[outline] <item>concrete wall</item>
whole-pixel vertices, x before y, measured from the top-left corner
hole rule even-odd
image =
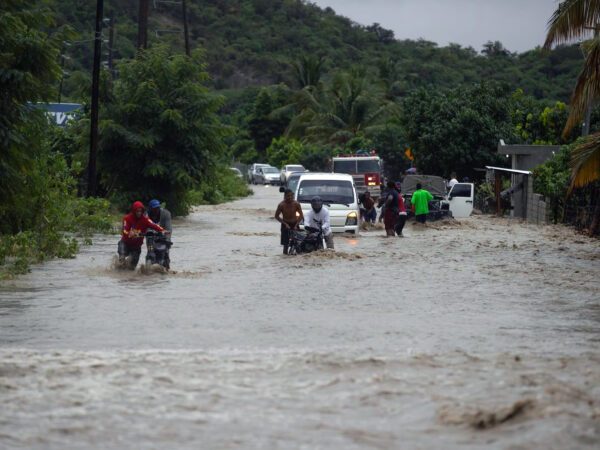
[[[533,188],[533,176],[526,176],[515,174],[512,177],[512,186],[516,187],[523,181],[523,189],[515,192],[511,197],[512,208],[511,216],[525,219],[529,222],[542,224],[547,222],[547,215],[546,204],[542,196],[534,193]],[[560,146],[544,145],[506,145],[502,139],[498,145],[497,150],[500,155],[508,155],[511,159],[511,168],[514,170],[520,170],[531,171],[548,160],[560,150]]]
[[[502,139],[499,143],[497,148],[498,154],[505,155],[509,155],[511,158],[511,168],[517,170],[532,170],[537,166],[544,163],[560,150],[560,146],[552,145],[506,145]]]
[[[548,217],[549,209],[547,206],[543,196],[539,194],[535,194],[533,190],[533,176],[528,176],[527,197],[526,203],[527,207],[526,218],[527,222],[538,224],[548,224]]]

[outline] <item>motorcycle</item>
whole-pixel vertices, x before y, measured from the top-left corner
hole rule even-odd
[[[319,228],[315,228],[306,226],[304,231],[294,230],[290,233],[290,239],[288,249],[288,255],[293,255],[306,253],[310,253],[315,251],[324,249],[326,246],[324,235],[322,228],[322,222],[316,221]]]
[[[147,250],[145,263],[142,267],[142,270],[147,273],[158,271],[167,272],[170,268],[169,250],[172,245],[172,243],[165,234],[153,230],[149,230],[145,233]]]

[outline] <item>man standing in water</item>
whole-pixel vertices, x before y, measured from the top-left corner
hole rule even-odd
[[[399,196],[398,192],[396,188],[396,184],[392,181],[388,181],[387,185],[387,189],[385,201],[384,205],[385,209],[384,216],[384,222],[386,233],[388,237],[396,235],[395,228],[397,220],[399,208]]]
[[[162,227],[151,221],[144,213],[145,208],[142,202],[137,201],[133,203],[130,213],[124,216],[121,237],[118,246],[119,264],[124,265],[127,257],[131,256],[130,262],[128,268],[132,270],[136,268],[140,256],[145,234],[148,228],[161,232],[165,231]]]
[[[434,197],[426,190],[422,188],[422,183],[416,183],[416,191],[412,195],[411,199],[411,203],[415,209],[415,217],[417,222],[422,224],[426,223],[427,214],[429,213],[429,203]]]
[[[290,234],[292,230],[297,229],[300,222],[302,221],[303,217],[302,209],[300,204],[294,200],[294,195],[291,190],[287,189],[284,195],[284,199],[278,206],[275,213],[275,219],[281,223],[281,244],[283,247],[283,254],[287,254],[289,245]]]

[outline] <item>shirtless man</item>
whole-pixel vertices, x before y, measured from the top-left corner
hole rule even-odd
[[[283,201],[279,204],[275,213],[275,219],[281,223],[281,244],[283,247],[283,254],[288,254],[288,249],[291,230],[297,229],[299,224],[303,219],[303,215],[301,205],[294,200],[294,195],[292,191],[288,189],[285,192]]]

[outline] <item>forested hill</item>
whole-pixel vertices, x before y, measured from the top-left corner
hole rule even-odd
[[[362,66],[387,79],[399,98],[416,87],[432,85],[442,87],[493,79],[508,82],[512,88],[521,88],[537,98],[567,101],[582,63],[582,55],[578,46],[565,47],[549,52],[536,49],[520,54],[511,53],[499,43],[482,43],[482,49],[464,48],[456,44],[441,48],[429,41],[396,40],[392,31],[384,29],[377,24],[361,25],[337,14],[330,8],[324,9],[302,0],[188,0],[188,14],[192,47],[202,46],[206,51],[209,67],[215,88],[240,88],[281,83],[294,84],[290,63],[304,53],[325,57],[325,72],[332,73],[339,69],[346,70],[354,66]],[[70,25],[77,33],[76,42],[66,48],[68,77],[65,81],[65,94],[72,97],[86,79],[91,61],[93,27],[96,0],[39,0],[56,12],[59,25]],[[149,29],[149,42],[166,42],[183,51],[181,4],[152,0],[150,4]],[[134,56],[137,31],[138,0],[105,1],[106,17],[113,11],[116,19],[116,38],[114,47],[116,59]],[[108,40],[108,30],[104,29],[104,37]]]

